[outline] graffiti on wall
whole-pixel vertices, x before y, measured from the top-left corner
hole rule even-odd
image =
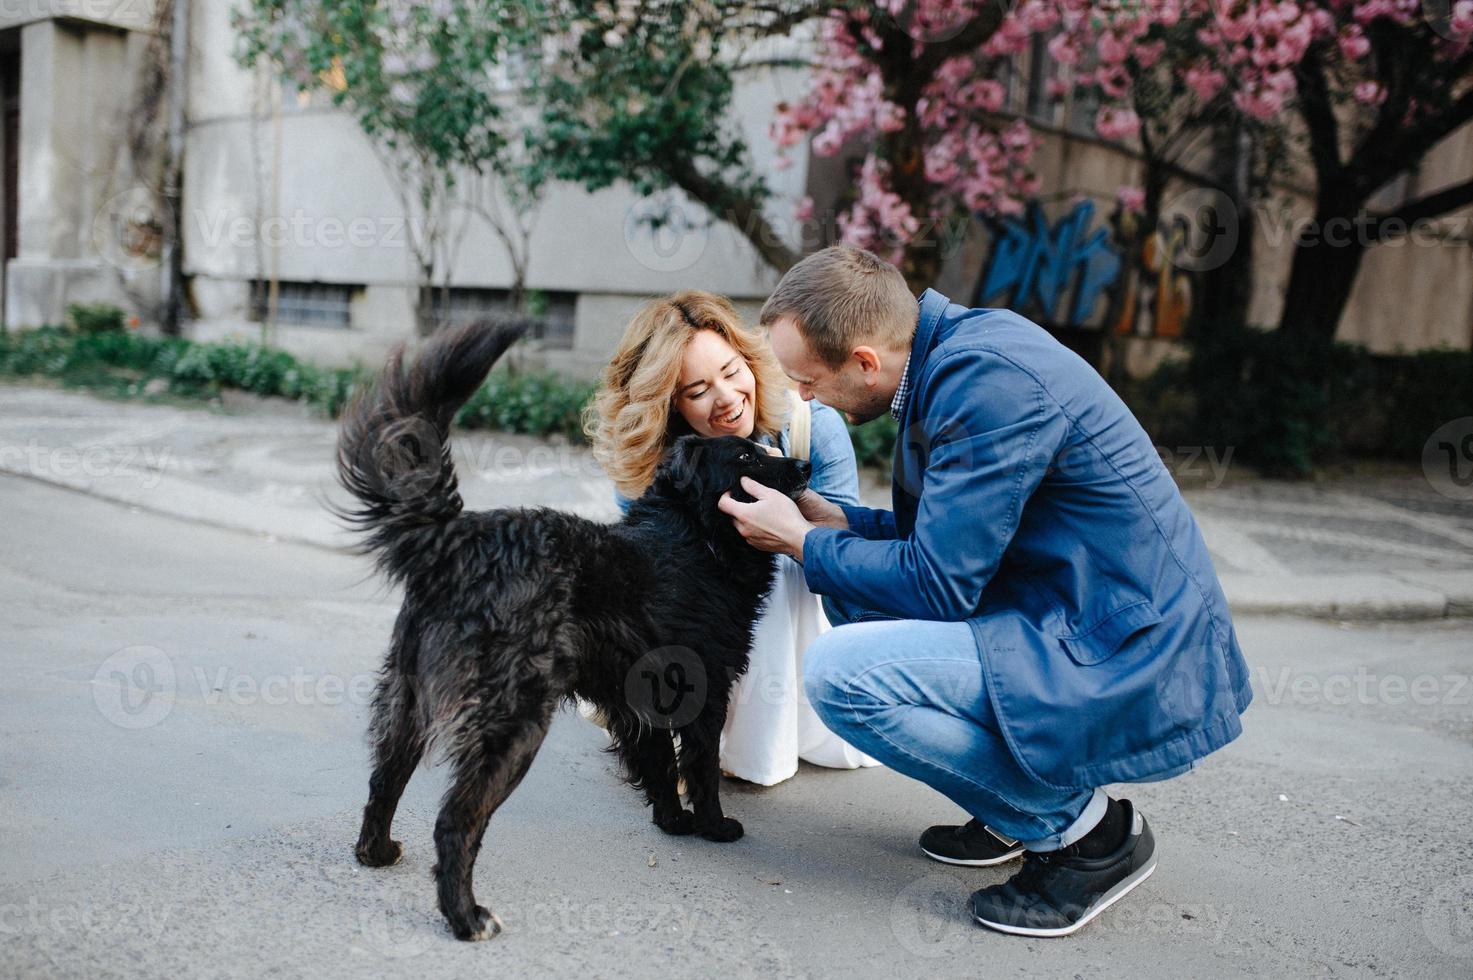
[[[1192,308],[1192,280],[1180,261],[1188,253],[1190,228],[1185,215],[1175,215],[1162,221],[1156,231],[1145,238],[1141,245],[1141,259],[1136,268],[1119,284],[1122,292],[1118,315],[1111,326],[1116,334],[1176,338],[1182,335]]]
[[[1023,215],[994,226],[991,249],[973,305],[1007,306],[1049,325],[1075,328],[1090,325],[1107,327],[1116,333],[1163,337],[1180,337],[1192,307],[1192,282],[1176,259],[1189,248],[1189,228],[1186,216],[1173,216],[1141,241],[1140,262],[1124,262],[1123,248],[1110,226],[1094,228],[1095,204],[1084,199],[1051,225],[1038,201],[1030,202]]]
[[[1019,311],[1036,310],[1043,321],[1077,327],[1090,317],[1096,301],[1119,276],[1121,264],[1119,252],[1104,229],[1089,232],[1095,210],[1091,201],[1080,201],[1051,227],[1037,201],[1030,202],[1022,218],[1008,219],[994,234],[992,250],[978,295],[979,304],[1000,300],[1002,304]]]

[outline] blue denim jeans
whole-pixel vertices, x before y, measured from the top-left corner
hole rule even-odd
[[[1060,791],[1036,782],[1022,769],[1003,738],[988,693],[972,630],[967,624],[895,619],[852,608],[825,596],[824,608],[835,628],[813,640],[804,655],[804,680],[807,697],[822,721],[845,741],[899,772],[931,786],[998,833],[1014,838],[1031,851],[1050,851],[1072,844],[1094,827],[1106,811],[1106,795],[1097,787]]]

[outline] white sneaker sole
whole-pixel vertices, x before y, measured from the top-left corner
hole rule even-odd
[[[921,849],[925,855],[933,860],[941,863],[955,866],[982,867],[998,865],[1016,859],[1024,853],[1024,848],[1019,846],[1005,854],[998,857],[983,859],[962,859],[947,857],[931,852],[923,847]]]
[[[1069,935],[1082,928],[1150,877],[1157,868],[1157,856],[1153,853],[1147,865],[1106,892],[1100,903],[1078,921],[1066,927],[1048,929],[1034,928],[991,922],[973,914],[974,920],[986,927],[994,930],[1012,934],[1037,937],[1060,937]]]

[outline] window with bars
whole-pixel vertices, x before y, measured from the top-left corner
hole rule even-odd
[[[361,287],[350,284],[286,281],[280,281],[278,285],[276,320],[280,323],[338,328],[346,328],[351,325],[350,304],[353,291]],[[251,284],[251,319],[258,322],[266,321],[270,315],[270,292],[269,283],[257,280]]]
[[[1058,112],[1058,103],[1048,95],[1047,84],[1057,67],[1047,48],[1047,40],[1042,36],[1035,36],[1031,41],[1028,56],[1027,88],[1025,111],[1028,117],[1046,124],[1056,124]]]
[[[438,287],[433,292],[432,306],[437,326],[459,324],[490,316],[507,316],[513,311],[510,291],[505,289],[470,287],[451,287],[448,291]],[[526,304],[527,311],[534,321],[534,326],[528,337],[537,341],[545,348],[567,350],[573,346],[577,292],[537,290],[529,293]]]

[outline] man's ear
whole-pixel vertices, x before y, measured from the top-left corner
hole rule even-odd
[[[872,386],[878,383],[883,362],[882,355],[876,348],[866,345],[862,345],[854,348],[850,355],[851,359],[857,362],[862,378],[866,384]]]

